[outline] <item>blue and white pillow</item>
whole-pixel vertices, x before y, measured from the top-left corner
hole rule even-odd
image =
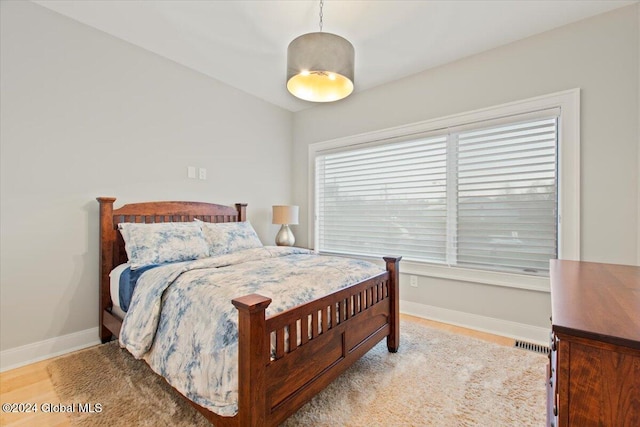
[[[120,223],[118,226],[124,240],[126,250],[132,270],[149,265],[191,260],[209,256],[209,250],[201,227],[192,222],[171,222],[169,223],[153,223],[149,224],[139,223]]]
[[[201,227],[207,242],[210,256],[218,256],[242,250],[263,247],[263,245],[249,221],[243,222],[213,223],[204,222],[197,220]]]

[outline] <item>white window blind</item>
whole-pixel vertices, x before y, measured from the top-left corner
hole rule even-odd
[[[339,253],[370,255],[400,253],[409,258],[446,261],[446,135],[321,156],[316,159],[316,179],[318,243],[321,251]]]
[[[457,208],[457,264],[474,267],[505,269],[511,268],[533,273],[548,270],[549,260],[557,256],[557,217],[556,152],[557,131],[556,118],[459,133],[458,135]]]
[[[475,268],[545,275],[548,269],[548,260],[557,256],[557,110],[540,119],[540,113],[461,126],[441,133],[372,147],[344,149],[338,152],[319,153],[316,158],[316,248],[322,252],[380,256],[399,254],[407,259]]]

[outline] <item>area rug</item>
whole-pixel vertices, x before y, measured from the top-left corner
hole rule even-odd
[[[428,327],[412,321],[402,321],[400,350],[394,354],[388,353],[384,340],[283,424],[287,426],[541,426],[545,424],[545,374],[546,356],[524,350],[502,346]],[[207,421],[144,363],[136,360],[114,343],[109,343],[53,360],[47,369],[62,404],[101,403],[101,413],[69,413],[72,426],[210,426]]]

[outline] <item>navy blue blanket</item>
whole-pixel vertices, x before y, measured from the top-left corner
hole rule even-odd
[[[133,271],[128,267],[124,270],[120,276],[119,285],[119,299],[120,307],[124,312],[128,311],[132,296],[137,282],[142,273],[159,265],[149,265],[133,270]]]

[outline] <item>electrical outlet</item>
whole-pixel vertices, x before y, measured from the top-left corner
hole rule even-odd
[[[207,172],[206,168],[199,168],[199,179],[202,180],[206,180],[207,178]]]
[[[410,286],[413,287],[418,287],[418,280],[417,276],[411,275],[410,278]]]

